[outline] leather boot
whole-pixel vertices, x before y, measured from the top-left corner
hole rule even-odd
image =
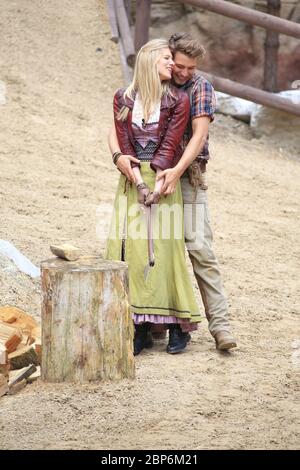
[[[150,324],[148,323],[143,323],[141,324],[137,324],[135,325],[134,346],[134,356],[138,355],[143,349],[149,347],[149,342],[148,333],[150,329]]]
[[[226,350],[237,347],[237,345],[236,341],[230,332],[222,330],[222,331],[215,333],[214,337],[216,344],[216,348],[220,350]]]
[[[171,324],[169,327],[169,342],[167,348],[167,352],[171,354],[175,354],[181,352],[185,349],[188,342],[191,338],[190,334],[186,332],[182,332],[180,325],[176,324]]]

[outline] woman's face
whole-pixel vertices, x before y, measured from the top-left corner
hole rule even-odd
[[[163,51],[162,52],[157,64],[159,76],[161,81],[167,80],[171,80],[172,71],[174,63],[173,61],[171,52],[169,48],[165,48],[161,50]]]

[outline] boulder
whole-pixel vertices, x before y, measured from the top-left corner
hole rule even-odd
[[[217,112],[225,115],[229,115],[235,118],[243,121],[249,123],[250,121],[251,115],[256,106],[253,102],[240,98],[231,96],[227,94],[220,92],[216,92],[217,102]]]
[[[255,137],[269,136],[273,138],[271,139],[279,144],[279,145],[288,142],[290,146],[295,148],[299,153],[300,143],[300,117],[298,117],[289,113],[277,110],[273,108],[267,107],[260,105],[255,105],[254,109],[251,115],[250,126]],[[295,89],[281,92],[276,95],[287,98],[295,103],[300,105],[300,90]]]

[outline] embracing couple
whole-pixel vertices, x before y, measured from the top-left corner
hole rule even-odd
[[[114,96],[114,124],[109,136],[109,144],[115,164],[121,173],[115,201],[113,219],[105,258],[126,261],[129,267],[130,307],[135,328],[134,345],[134,355],[139,354],[144,349],[153,345],[152,332],[169,329],[167,352],[173,354],[183,351],[201,319],[188,271],[185,255],[185,242],[202,298],[210,332],[214,338],[218,349],[227,350],[236,347],[236,342],[230,331],[226,299],[223,293],[221,277],[217,260],[212,248],[212,233],[209,222],[206,184],[205,179],[206,165],[209,158],[208,143],[208,131],[210,122],[214,119],[215,99],[213,87],[197,70],[198,61],[204,56],[204,48],[186,32],[172,35],[170,40],[158,39],[150,41],[141,48],[137,56],[132,82],[127,89],[119,89]]]

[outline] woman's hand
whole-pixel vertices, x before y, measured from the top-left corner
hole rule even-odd
[[[164,177],[165,178],[164,183],[161,189],[161,194],[167,195],[169,194],[173,194],[175,191],[178,180],[179,181],[181,174],[176,168],[167,169],[163,171],[157,175],[156,180],[159,180]]]
[[[131,161],[136,163],[140,163],[140,161],[134,157],[130,155],[122,155],[118,158],[116,166],[119,170],[126,176],[128,180],[134,183],[136,182],[136,179],[131,166]]]

